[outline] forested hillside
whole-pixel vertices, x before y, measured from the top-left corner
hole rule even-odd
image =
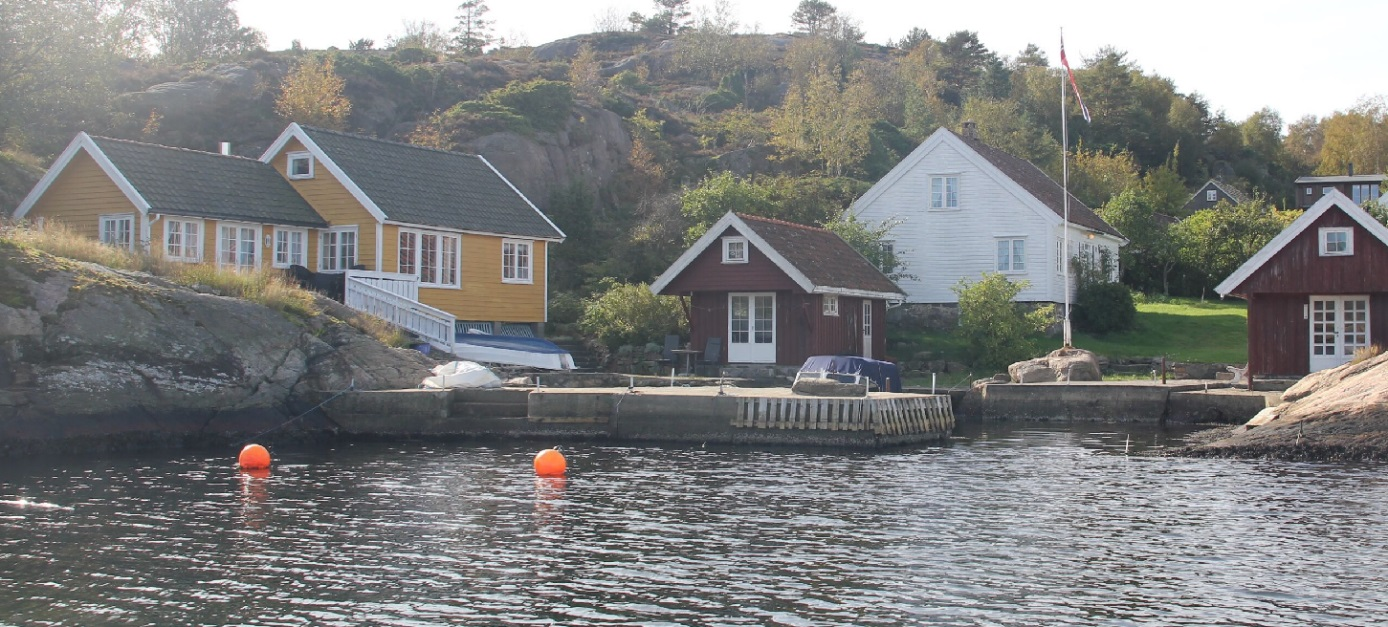
[[[776,35],[745,33],[725,2],[694,18],[687,0],[656,0],[651,14],[608,20],[598,32],[532,47],[509,47],[496,42],[484,0],[466,0],[451,31],[423,21],[384,42],[343,39],[343,49],[266,51],[260,34],[240,24],[230,0],[33,0],[0,3],[0,143],[16,173],[0,175],[0,198],[9,212],[35,176],[29,163],[48,163],[77,131],[205,150],[229,140],[237,153],[256,156],[289,120],[487,156],[571,236],[554,254],[551,279],[559,316],[572,296],[592,293],[605,278],[647,282],[679,253],[685,241],[729,209],[818,225],[837,221],[845,207],[935,129],[973,119],[983,140],[1031,161],[1060,178],[1060,68],[1034,44],[1018,52],[987,49],[976,32],[930,33],[922,23],[887,45],[866,44],[853,19],[823,0],[803,0],[792,17],[797,32]],[[1105,48],[1090,58],[1071,60],[1093,119],[1087,124],[1072,107],[1068,121],[1072,190],[1134,240],[1124,259],[1126,283],[1145,291],[1202,293],[1290,218],[1272,209],[1288,202],[1292,180],[1308,173],[1381,172],[1388,164],[1388,108],[1381,99],[1345,104],[1333,115],[1284,123],[1273,103],[1244,120],[1228,119],[1197,93],[1183,93],[1117,48]],[[1180,210],[1192,191],[1215,176],[1255,198],[1235,211],[1185,217]],[[857,225],[866,239],[882,225]]]

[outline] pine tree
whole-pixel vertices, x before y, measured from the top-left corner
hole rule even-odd
[[[451,43],[451,49],[454,53],[464,56],[476,56],[481,55],[485,48],[493,42],[491,21],[483,18],[488,10],[485,0],[465,0],[458,7],[457,23],[451,32],[455,35]]]

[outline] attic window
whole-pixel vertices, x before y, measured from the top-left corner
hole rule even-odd
[[[306,152],[295,152],[287,154],[288,164],[288,178],[293,180],[310,179],[314,178],[314,161],[310,153]]]
[[[726,264],[739,263],[748,263],[747,246],[747,239],[744,237],[726,237],[722,239],[723,249],[722,262]]]
[[[1320,256],[1346,256],[1353,255],[1353,229],[1346,227],[1328,227],[1319,229]]]
[[[838,295],[832,294],[824,294],[822,297],[822,316],[839,316],[839,304]]]
[[[1218,200],[1217,194],[1216,190],[1211,189],[1206,191],[1206,202],[1214,202]]]

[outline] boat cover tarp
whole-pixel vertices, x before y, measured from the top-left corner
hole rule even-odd
[[[875,382],[877,389],[882,391],[901,392],[901,380],[898,366],[894,363],[853,356],[812,356],[807,359],[798,372],[802,375],[849,375],[865,377]]]
[[[573,359],[569,352],[547,340],[539,338],[506,336],[472,333],[458,333],[455,340],[454,354],[461,359],[485,363],[525,366],[555,370],[570,370],[574,368]]]
[[[432,389],[472,388],[493,388],[502,386],[502,382],[499,377],[486,367],[472,361],[453,361],[432,368],[433,376],[425,378],[422,383],[422,387]]]

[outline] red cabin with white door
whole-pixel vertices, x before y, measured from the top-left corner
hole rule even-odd
[[[718,363],[800,365],[812,355],[851,355],[885,359],[885,336],[882,325],[888,301],[900,301],[906,295],[879,270],[832,231],[775,220],[727,213],[650,287],[655,294],[680,296],[686,300],[693,348],[703,349],[711,338],[717,338],[721,348]]]
[[[1348,363],[1356,350],[1372,345],[1388,346],[1388,229],[1340,192],[1332,190],[1310,207],[1306,212],[1215,289],[1222,295],[1235,295],[1248,301],[1249,370],[1263,376],[1298,376]]]

